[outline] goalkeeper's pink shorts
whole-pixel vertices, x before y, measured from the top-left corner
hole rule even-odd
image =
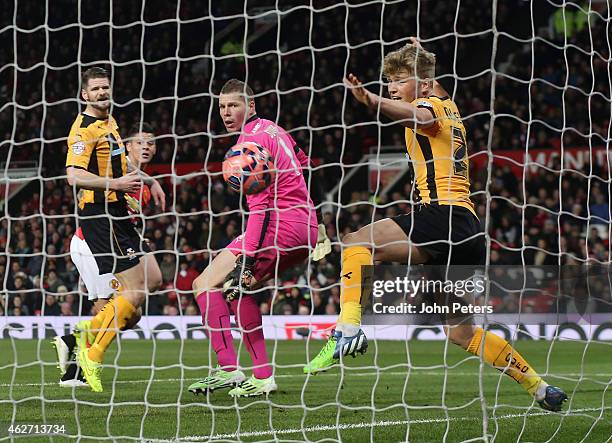
[[[258,281],[270,278],[276,278],[283,271],[303,262],[317,243],[318,228],[304,223],[283,221],[278,221],[269,225],[259,242],[259,247],[256,252],[256,262],[253,274]],[[226,248],[236,255],[242,254],[244,250],[243,241],[245,234],[241,234],[231,242]]]

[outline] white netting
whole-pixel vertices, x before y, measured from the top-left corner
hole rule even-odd
[[[473,196],[488,243],[488,264],[523,266],[581,264],[587,258],[604,263],[610,262],[611,31],[609,1],[570,2],[390,1],[268,1],[236,2],[174,1],[22,2],[5,0],[0,17],[0,191],[3,211],[0,227],[1,312],[0,371],[0,440],[6,440],[9,424],[63,424],[72,438],[134,440],[157,439],[214,440],[517,440],[609,440],[610,324],[528,325],[526,334],[508,332],[508,339],[536,338],[517,341],[517,347],[551,383],[562,385],[572,399],[561,417],[537,411],[530,398],[504,376],[445,341],[441,328],[365,327],[371,345],[367,355],[318,378],[303,376],[301,367],[318,351],[339,310],[340,245],[343,236],[377,220],[409,211],[413,203],[402,128],[357,104],[341,82],[348,73],[356,73],[372,92],[386,93],[380,69],[382,57],[414,35],[437,56],[437,78],[455,100],[467,129]],[[325,189],[321,207],[334,250],[324,261],[296,267],[278,276],[259,292],[268,352],[280,392],[262,401],[231,401],[224,392],[193,398],[186,388],[216,365],[213,349],[204,337],[191,283],[217,253],[244,230],[247,219],[239,198],[225,190],[219,164],[233,139],[227,137],[216,107],[220,86],[233,77],[247,81],[255,91],[258,114],[283,126],[315,162],[309,179]],[[148,172],[162,182],[169,202],[166,214],[150,208],[144,214],[146,231],[165,280],[159,294],[149,299],[138,331],[124,333],[106,359],[103,394],[60,388],[48,339],[90,314],[69,254],[69,241],[77,226],[73,192],[65,180],[66,135],[75,116],[83,109],[79,94],[80,73],[90,66],[105,66],[112,72],[113,112],[121,132],[144,120],[157,128],[157,154]],[[523,312],[538,312],[542,299],[524,301]],[[251,362],[245,353],[239,362],[249,373]],[[609,291],[599,307],[610,313]]]

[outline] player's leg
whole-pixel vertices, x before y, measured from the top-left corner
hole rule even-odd
[[[262,240],[253,271],[254,277],[250,289],[254,291],[260,288],[262,284],[270,279],[275,279],[282,272],[304,262],[308,257],[309,250],[316,245],[318,226],[280,221],[268,228],[267,235]],[[250,397],[270,394],[278,389],[273,373],[273,367],[269,362],[264,335],[261,312],[257,299],[256,294],[242,293],[240,297],[231,302],[231,307],[235,315],[242,334],[242,343],[246,348],[250,355],[253,367],[253,375],[231,391],[228,395],[240,397]]]
[[[539,375],[528,361],[505,339],[474,325],[471,316],[456,316],[446,319],[445,331],[450,341],[476,356],[482,356],[483,361],[503,372],[522,386],[545,409],[559,411],[567,396],[561,389],[548,385]],[[476,218],[460,209],[451,213],[453,234],[469,240],[452,244],[449,249],[451,265],[470,265],[481,266],[485,263],[486,251],[485,239],[480,230]],[[464,295],[452,301],[474,302]]]
[[[109,281],[110,274],[100,276],[97,264],[80,231],[71,238],[70,251],[71,259],[75,265],[81,279],[87,288],[89,301],[94,301],[94,313],[98,313],[112,295],[114,291]],[[88,337],[90,343],[93,342],[92,328],[91,324],[94,320],[84,320],[77,323],[74,331],[70,334],[53,338],[53,344],[57,355],[58,365],[61,373],[60,386],[68,387],[77,386],[86,386],[76,363],[76,352],[77,346],[86,347]]]
[[[482,356],[483,360],[494,368],[500,370],[513,379],[531,395],[535,398],[542,408],[554,411],[559,411],[567,396],[561,389],[548,385],[540,376],[526,359],[505,339],[471,324],[447,325],[445,329],[450,341],[476,356]]]
[[[251,397],[265,395],[277,390],[277,385],[274,378],[272,365],[269,362],[263,330],[262,320],[262,316],[256,296],[248,294],[242,294],[239,298],[232,301],[231,306],[236,318],[242,334],[242,343],[246,348],[251,358],[253,369],[252,376],[246,379],[228,393],[230,396],[241,397]],[[251,289],[255,289],[259,284],[255,280],[254,285]]]
[[[78,361],[93,391],[102,391],[100,374],[105,352],[116,336],[118,331],[124,329],[139,316],[139,309],[146,297],[147,289],[156,290],[161,283],[161,272],[156,262],[148,265],[147,260],[154,261],[153,257],[148,258],[146,253],[151,250],[142,242],[130,221],[125,218],[125,208],[108,206],[108,210],[112,218],[100,217],[93,219],[84,219],[82,223],[84,237],[95,256],[101,273],[114,272],[122,290],[103,309],[100,329],[89,349],[79,349]],[[151,266],[150,270],[147,274],[147,266]]]
[[[72,344],[70,362],[60,380],[60,386],[65,387],[89,387],[76,360],[76,354],[79,349],[87,349],[94,341],[96,332],[92,325],[97,316],[90,320],[81,320],[76,324],[72,333],[61,338],[64,342]],[[94,293],[89,293],[89,299],[94,302],[92,310],[94,314],[100,313],[110,300],[109,298],[103,298],[96,299]],[[101,279],[106,276],[97,276]],[[106,295],[106,297],[110,297],[112,294]]]
[[[419,264],[427,261],[427,255],[417,247],[411,244],[405,231],[392,219],[384,219],[368,225],[353,233],[348,234],[342,239],[343,247],[341,278],[341,311],[337,323],[337,330],[348,336],[354,336],[359,331],[361,324],[362,302],[362,266],[372,265],[374,261],[404,261],[409,258],[411,264]]]
[[[362,284],[363,266],[372,265],[374,261],[408,261],[413,264],[425,263],[429,258],[427,252],[416,246],[409,241],[410,226],[413,215],[406,215],[392,219],[384,219],[364,227],[356,232],[348,234],[342,239],[343,247],[343,252],[341,278],[341,294],[340,298],[341,310],[336,327],[326,344],[316,357],[303,368],[304,373],[315,374],[326,370],[338,363],[341,357],[365,352],[368,346],[367,339],[361,328],[361,320],[363,300]]]
[[[196,394],[214,391],[220,389],[233,387],[245,379],[245,375],[237,369],[237,355],[233,345],[230,321],[230,311],[226,300],[221,290],[224,279],[233,268],[236,261],[236,255],[229,249],[225,249],[220,252],[199,276],[193,281],[193,288],[202,317],[202,321],[205,326],[218,362],[218,367],[209,376],[190,385],[188,390]]]
[[[71,361],[74,356],[74,351],[76,348],[76,338],[72,333],[62,336],[55,336],[51,342],[56,352],[57,366],[60,371],[60,385],[65,376]],[[85,282],[82,271],[83,266],[82,259],[79,247],[79,243],[84,241],[78,238],[75,234],[71,240],[70,249],[71,260],[75,265],[83,281]]]
[[[121,289],[111,301],[100,313],[101,319],[99,331],[96,335],[94,342],[89,349],[88,354],[89,358],[99,363],[103,361],[104,353],[116,336],[117,332],[126,328],[128,324],[133,324],[135,319],[140,316],[139,308],[144,302],[146,296],[145,281],[146,261],[151,258],[144,256],[133,266],[115,274]],[[148,289],[157,289],[161,281],[161,272],[157,276],[158,267],[152,275],[147,276],[150,280]]]

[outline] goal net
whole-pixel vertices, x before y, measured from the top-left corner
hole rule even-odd
[[[52,433],[69,439],[135,441],[600,441],[610,439],[611,329],[610,251],[610,142],[612,133],[611,6],[609,1],[558,2],[554,1],[301,1],[73,1],[26,2],[5,0],[0,17],[0,209],[0,441]],[[305,375],[302,368],[325,346],[340,312],[343,237],[372,223],[415,209],[414,160],[407,158],[404,128],[385,115],[381,106],[371,111],[357,102],[342,80],[355,73],[370,92],[389,97],[381,68],[384,55],[408,43],[411,35],[436,56],[436,79],[456,104],[466,130],[472,201],[487,243],[487,265],[497,273],[477,302],[507,317],[478,317],[478,322],[517,349],[550,385],[561,387],[569,397],[560,413],[545,412],[504,370],[515,363],[509,358],[499,372],[447,339],[442,326],[428,318],[383,317],[362,326],[370,344],[366,355],[343,359],[322,375]],[[195,396],[188,387],[214,373],[218,360],[200,314],[192,282],[245,229],[249,213],[243,197],[229,191],[220,168],[226,152],[235,142],[219,114],[219,90],[232,77],[248,83],[254,91],[257,115],[283,127],[311,159],[307,186],[324,190],[319,207],[332,250],[322,261],[308,260],[278,271],[253,294],[263,317],[262,329],[278,390],[269,396],[232,399],[226,389]],[[60,387],[52,337],[70,334],[77,322],[91,317],[92,307],[70,255],[70,240],[79,226],[75,190],[66,182],[67,137],[74,118],[84,109],[79,76],[94,65],[111,71],[112,114],[125,141],[129,127],[147,122],[155,128],[156,151],[145,171],[160,182],[167,199],[165,212],[151,204],[138,216],[162,274],[161,289],[147,298],[139,325],[122,333],[106,354],[102,375],[104,391],[97,394],[84,387]],[[254,369],[242,328],[231,316],[231,328],[240,368],[249,376]]]

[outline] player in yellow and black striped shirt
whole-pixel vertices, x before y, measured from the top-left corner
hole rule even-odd
[[[117,183],[112,181],[127,174],[127,164],[125,148],[118,131],[118,125],[112,116],[101,119],[83,112],[77,116],[72,126],[68,139],[68,150],[66,162],[66,168],[81,169],[99,177],[108,179],[107,186],[105,185],[103,190],[83,187],[80,191],[78,201],[79,210],[83,210],[86,204],[99,204],[120,202],[125,203],[124,192],[113,189]],[[139,186],[138,178],[135,177],[136,188]],[[130,190],[129,185],[125,190]]]
[[[137,170],[128,172],[125,148],[118,131],[117,123],[110,114],[111,94],[110,77],[107,71],[101,68],[90,68],[82,74],[81,98],[87,102],[86,110],[77,116],[69,134],[66,166],[68,183],[77,189],[79,223],[85,240],[95,257],[100,274],[113,273],[121,285],[121,292],[90,320],[77,325],[82,331],[79,336],[81,341],[77,358],[86,381],[94,391],[102,391],[100,375],[104,353],[115,337],[117,331],[134,322],[139,315],[139,308],[145,300],[146,290],[155,291],[161,283],[161,272],[155,259],[146,255],[150,250],[134,228],[127,210],[125,193],[140,191],[143,181],[152,181]],[[163,190],[155,180],[150,193],[156,203],[164,203]]]
[[[478,221],[470,195],[469,166],[465,130],[457,107],[444,90],[435,80],[435,55],[423,49],[416,39],[412,38],[412,42],[386,56],[384,60],[383,73],[389,83],[388,88],[391,99],[381,97],[366,90],[355,75],[350,74],[345,82],[356,99],[373,110],[377,110],[404,126],[407,152],[414,170],[414,194],[411,199],[416,203],[411,213],[378,221],[344,237],[342,266],[341,311],[336,328],[325,347],[303,370],[307,373],[315,373],[327,369],[338,362],[341,356],[366,352],[367,340],[361,328],[362,266],[371,265],[375,261],[407,262],[412,265],[423,264],[454,265],[483,265],[486,258],[485,238]],[[500,368],[524,388],[546,409],[559,410],[567,397],[562,390],[548,385],[519,353],[505,340],[474,325],[470,316],[459,318],[446,318],[446,331],[450,341],[477,355],[482,355],[483,360],[495,367]]]

